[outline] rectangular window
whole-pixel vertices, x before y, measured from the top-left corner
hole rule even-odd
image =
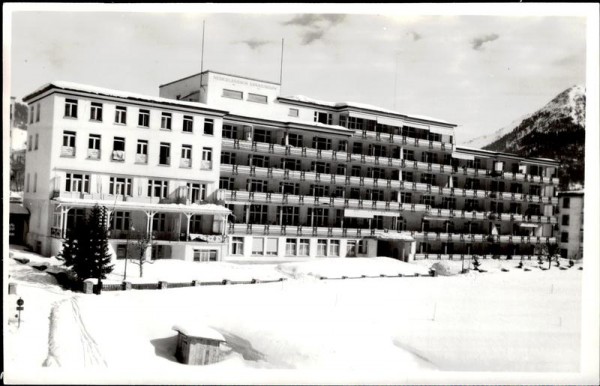
[[[290,133],[289,135],[288,133],[288,143],[290,146],[299,147],[303,147],[303,135],[299,134]]]
[[[190,217],[189,230],[190,233],[203,233],[202,230],[202,220],[203,220],[201,215],[194,215]]]
[[[73,118],[77,118],[77,113],[78,101],[73,99],[66,99],[65,104],[65,117]]]
[[[172,114],[170,113],[163,112],[161,118],[161,129],[170,130],[171,130]]]
[[[168,143],[160,143],[159,160],[159,165],[170,165],[170,144]]]
[[[561,224],[564,226],[568,226],[569,224],[569,215],[562,215],[562,220]]]
[[[332,123],[332,114],[323,112],[315,111],[314,116],[314,122],[331,125]]]
[[[296,256],[297,242],[297,240],[292,238],[288,238],[287,240],[286,238],[286,256]]]
[[[316,149],[329,150],[333,149],[332,148],[332,140],[329,138],[318,137],[314,136],[312,140],[312,147]]]
[[[248,95],[247,100],[253,102],[261,103],[266,104],[268,100],[267,97],[268,96],[258,94],[250,93],[248,93]]]
[[[263,255],[264,251],[264,239],[255,237],[253,238],[252,247],[252,255]]]
[[[356,257],[357,251],[357,241],[355,240],[348,240],[347,243],[346,252],[346,256],[349,257]]]
[[[223,125],[222,134],[223,138],[236,139],[237,137],[237,128],[233,126],[229,125]]]
[[[26,192],[29,192],[30,182],[30,175],[31,174],[27,173],[26,182]]]
[[[192,164],[192,158],[191,160],[192,154],[192,146],[190,145],[182,145],[181,156],[180,167],[183,167],[190,168]]]
[[[27,141],[28,147],[28,151],[31,151],[33,146],[33,138],[30,134],[29,136],[29,140]]]
[[[221,155],[221,164],[229,164],[231,165],[236,164],[236,153],[226,152],[222,152]]]
[[[569,236],[568,232],[561,232],[561,242],[564,243],[568,242],[569,240]]]
[[[115,211],[113,215],[112,228],[112,229],[117,230],[122,230],[122,231],[131,229],[130,228],[131,220],[130,212],[128,211]]]
[[[37,104],[36,117],[36,122],[39,122],[40,120],[41,108],[41,104],[39,103]]]
[[[212,170],[212,148],[203,147],[202,156],[201,169],[206,170]]]
[[[299,208],[291,206],[284,206],[278,208],[281,224],[279,225],[289,225],[294,226],[299,224]]]
[[[126,124],[127,107],[123,106],[118,106],[116,107],[115,116],[115,123],[118,124]]]
[[[76,134],[75,132],[68,131],[64,131],[63,134],[63,139],[61,151],[61,156],[67,156],[71,157],[75,156],[75,152]]]
[[[248,224],[267,224],[267,205],[258,205],[254,204],[247,207],[246,206],[246,210],[249,210],[249,217]]]
[[[276,238],[266,238],[266,255],[271,256],[277,256],[278,254],[278,239]]]
[[[33,191],[34,194],[37,190],[37,172],[35,173],[34,174]]]
[[[570,208],[570,198],[568,197],[564,197],[563,200],[562,208]]]
[[[121,137],[114,137],[113,144],[112,160],[115,161],[121,161],[121,162],[125,160],[125,138]]]
[[[299,115],[299,109],[294,108],[290,108],[289,111],[288,115],[292,117],[298,117]]]
[[[194,262],[206,262],[217,261],[217,250],[194,250],[193,256]]]
[[[197,203],[205,200],[206,198],[206,184],[194,183],[187,183],[188,197],[188,198],[191,202],[192,203]]]
[[[29,110],[29,124],[33,124],[34,123],[35,109],[35,105],[32,105]]]
[[[34,150],[38,150],[39,140],[39,135],[37,132],[35,135],[35,143]]]
[[[120,195],[132,196],[132,178],[116,177],[110,177],[109,190],[109,194]]]
[[[228,98],[236,99],[241,100],[243,99],[243,92],[234,90],[223,89],[223,93],[222,96]]]
[[[135,162],[138,163],[146,164],[148,159],[147,160],[148,154],[148,141],[146,140],[138,140],[136,150],[136,158]]]
[[[151,111],[143,109],[139,109],[138,121],[138,125],[141,127],[149,127],[150,112]]]
[[[66,181],[65,191],[70,192],[90,193],[90,176],[85,174],[81,174],[67,173],[65,181]]]
[[[359,245],[358,249],[359,247],[358,253],[363,254],[368,254],[368,244],[367,240],[360,240],[358,245]]]
[[[266,168],[270,167],[270,156],[252,155],[250,156],[249,157],[249,165],[251,166],[262,167]]]
[[[234,255],[243,255],[244,253],[243,248],[244,250],[244,238],[242,237],[232,237],[232,242],[231,246],[232,246],[231,254]]]
[[[299,240],[298,249],[298,256],[309,256],[309,253],[310,239],[301,239]]]
[[[152,223],[153,232],[154,231],[162,232],[166,230],[166,214],[164,213],[158,213],[153,216]]]
[[[219,189],[234,190],[234,178],[222,177],[221,177],[219,181]]]
[[[191,116],[184,116],[183,119],[183,132],[189,132],[189,133],[193,132],[193,117]]]
[[[361,166],[355,165],[353,165],[351,171],[351,176],[356,177],[360,177],[361,175]]]
[[[168,181],[164,180],[148,180],[148,197],[152,197],[165,198],[168,196]]]
[[[317,256],[326,256],[327,252],[327,240],[325,239],[319,239],[317,242]]]
[[[102,103],[92,102],[91,105],[90,116],[90,120],[97,121],[102,121],[102,115],[103,107]]]
[[[91,159],[100,159],[100,154],[101,136],[99,135],[90,134],[89,136],[88,143],[88,158]]]
[[[329,251],[328,255],[331,256],[339,256],[340,252],[340,240],[330,240],[329,243]]]
[[[212,119],[208,119],[208,118],[204,120],[204,134],[207,135],[213,135],[214,133],[214,120]]]

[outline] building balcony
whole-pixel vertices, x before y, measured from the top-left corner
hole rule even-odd
[[[451,152],[453,149],[453,144],[449,143],[428,140],[394,134],[361,130],[354,130],[354,134],[367,141],[376,142],[384,142],[417,148],[424,148],[434,150],[440,150],[446,152]]]
[[[212,161],[208,161],[202,160],[200,163],[200,169],[203,170],[212,170]]]
[[[143,164],[147,164],[148,162],[148,156],[145,154],[136,154],[135,159],[135,163]]]
[[[121,150],[115,150],[112,152],[111,159],[114,161],[124,162],[125,160],[125,152]]]
[[[96,160],[100,159],[100,150],[98,149],[87,149],[87,158],[90,159]]]
[[[258,153],[262,155],[273,154],[287,157],[308,158],[312,160],[329,160],[338,162],[342,161],[348,164],[365,164],[383,167],[401,168],[407,170],[413,170],[431,173],[452,174],[461,173],[468,176],[476,176],[492,178],[492,171],[465,167],[457,168],[448,165],[408,160],[402,160],[397,158],[348,153],[343,151],[325,150],[301,147],[286,146],[266,143],[222,138],[222,150],[239,150]],[[501,172],[496,178],[502,178],[507,180],[551,184],[558,184],[558,178],[542,177],[519,173]]]
[[[519,193],[497,192],[482,190],[451,188],[447,188],[423,183],[366,177],[360,177],[292,170],[240,165],[221,164],[221,174],[244,175],[254,177],[279,180],[306,181],[339,186],[343,184],[347,186],[364,186],[376,188],[387,188],[398,190],[410,191],[451,197],[458,196],[469,198],[492,198],[502,200],[556,205],[559,201],[557,197],[536,196]]]
[[[67,146],[63,146],[61,147],[60,156],[63,157],[74,157],[76,153],[76,148],[74,147]]]
[[[402,203],[389,201],[377,201],[331,197],[325,197],[270,193],[239,191],[219,190],[217,196],[229,204],[269,204],[294,205],[307,205],[313,207],[327,207],[360,210],[389,217],[402,216],[403,212],[420,212],[432,217],[449,218],[459,218],[473,220],[489,220],[492,213],[495,220],[510,221],[554,224],[558,223],[556,217],[551,216],[527,215],[504,213],[482,212],[469,211],[451,209],[433,208],[429,205],[423,204]]]
[[[183,158],[181,159],[180,160],[180,165],[178,165],[182,168],[191,168],[191,159]]]

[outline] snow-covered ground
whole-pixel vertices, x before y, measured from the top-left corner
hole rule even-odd
[[[147,266],[144,276],[153,279],[200,279],[203,271],[213,280],[218,277],[229,278],[233,272],[245,277],[268,276],[289,278],[281,283],[195,287],[161,290],[105,292],[100,296],[77,294],[61,290],[49,276],[31,267],[44,259],[23,251],[14,251],[14,257],[27,256],[31,261],[26,265],[9,258],[10,281],[18,282],[18,295],[26,301],[20,330],[12,319],[5,335],[5,371],[10,380],[35,382],[52,381],[143,383],[294,383],[302,381],[324,383],[413,383],[426,378],[444,382],[452,371],[576,372],[579,368],[582,271],[576,268],[540,270],[536,261],[525,262],[530,271],[515,269],[519,261],[482,260],[482,268],[489,272],[437,277],[397,277],[398,273],[428,272],[435,260],[407,264],[383,258],[374,259],[316,260],[310,262],[235,266],[230,263],[200,263],[167,262],[162,277],[158,271],[163,262]],[[220,363],[208,366],[188,366],[180,364],[174,358],[176,339],[175,325],[194,325],[211,327],[227,339],[226,353]],[[342,280],[318,280],[319,277],[342,277],[378,276],[382,274],[395,277]],[[451,272],[459,262],[443,262]],[[5,304],[13,304],[17,297],[12,296]]]

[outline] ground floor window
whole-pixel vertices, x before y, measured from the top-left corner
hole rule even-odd
[[[253,238],[252,247],[252,255],[263,255],[264,251],[264,239],[262,238]]]
[[[233,237],[232,240],[232,245],[231,254],[234,255],[243,255],[244,242],[244,238],[242,237]]]
[[[275,256],[279,255],[278,254],[278,239],[276,238],[267,238],[266,241],[266,255]]]
[[[349,257],[355,257],[357,253],[357,241],[355,240],[348,240],[347,243],[346,252],[346,256]]]
[[[367,254],[368,252],[368,244],[367,240],[360,240],[358,246],[358,253],[363,254]]]
[[[116,250],[116,258],[119,259],[125,259],[127,256],[127,245],[125,244],[118,244]]]
[[[294,256],[296,255],[297,241],[296,239],[288,239],[290,238],[286,239],[286,256]]]
[[[202,262],[217,261],[217,250],[201,250],[195,249],[194,252],[193,256],[194,262]]]
[[[301,256],[309,256],[310,244],[310,240],[308,239],[300,239],[299,242],[298,251],[298,255]]]
[[[339,256],[340,252],[340,241],[338,240],[330,240],[329,245],[329,256]]]
[[[327,254],[327,240],[325,239],[319,239],[317,242],[317,256],[326,256]]]

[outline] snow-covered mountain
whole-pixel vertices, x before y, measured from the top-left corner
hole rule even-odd
[[[484,149],[513,153],[527,157],[538,157],[556,159],[560,161],[559,177],[561,181],[561,189],[580,188],[584,182],[585,126],[585,116],[586,100],[584,87],[576,85],[562,92],[539,110],[518,120],[490,135],[474,139],[465,145],[475,147],[480,146]]]
[[[482,148],[498,140],[516,128],[524,119],[528,118],[533,114],[526,114],[513,121],[509,124],[497,130],[490,134],[486,134],[469,140],[464,142],[465,143],[460,143],[461,147],[463,145],[467,147],[478,148]]]

